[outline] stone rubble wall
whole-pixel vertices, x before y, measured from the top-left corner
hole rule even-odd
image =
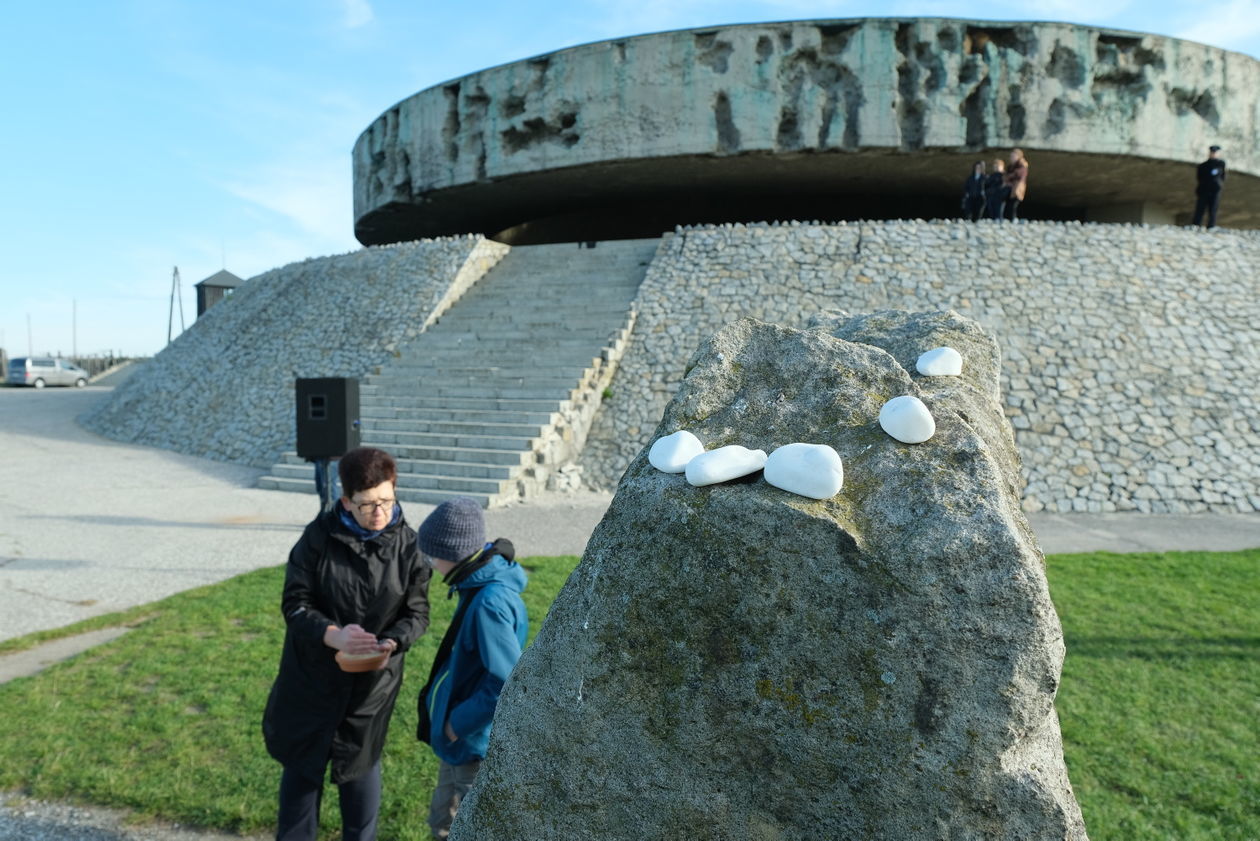
[[[207,312],[132,378],[127,379],[99,409],[79,419],[85,426],[107,437],[219,460],[265,467],[295,445],[294,379],[310,377],[362,377],[397,354],[400,348],[416,337],[510,249],[506,246],[471,235],[369,248],[342,255],[310,259],[278,268],[251,279]]]
[[[825,225],[795,223],[682,228],[660,248],[637,295],[638,319],[626,354],[581,458],[585,481],[597,488],[612,488],[631,459],[649,441],[700,342],[742,315],[800,327],[818,310],[957,310],[996,335],[1003,355],[1003,395],[1023,461],[1026,511],[1260,512],[1260,424],[1256,386],[1260,379],[1260,298],[1260,232],[1067,223],[890,222]]]

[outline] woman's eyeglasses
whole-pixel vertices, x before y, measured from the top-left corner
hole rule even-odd
[[[352,500],[361,514],[368,515],[373,513],[378,510],[390,512],[395,504],[396,499],[383,499],[378,501],[368,502],[355,502]]]

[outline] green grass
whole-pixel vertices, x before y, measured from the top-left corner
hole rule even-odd
[[[283,634],[278,602],[284,567],[272,567],[140,607],[6,643],[0,653],[15,651],[48,639],[120,624],[133,625],[132,632],[35,676],[0,685],[0,790],[13,789],[41,799],[68,799],[127,809],[140,818],[153,817],[243,832],[267,831],[273,827],[280,767],[266,754],[261,737],[261,715],[277,666]],[[428,800],[436,780],[437,762],[428,747],[416,741],[416,698],[455,606],[438,579],[431,588],[431,629],[408,654],[405,675],[383,760],[382,836],[406,841],[427,839]],[[531,639],[578,557],[522,559],[531,580],[523,595],[531,618]],[[334,790],[325,797],[321,825],[331,837],[341,824]]]
[[[1260,735],[1260,550],[1238,553],[1100,554],[1051,557],[1047,565],[1053,594],[1069,647],[1058,704],[1070,774],[1093,841],[1237,841],[1260,838]],[[0,644],[1,654],[45,640],[105,626],[131,624],[133,632],[38,674],[0,687],[0,789],[20,790],[34,797],[92,802],[186,823],[262,833],[272,826],[279,767],[264,753],[258,721],[276,667],[283,630],[277,607],[283,569],[276,566],[122,613]],[[414,741],[415,698],[454,606],[439,583],[432,588],[433,624],[412,652],[385,754],[382,836],[403,841],[427,838],[427,803],[437,771],[428,747]],[[525,558],[532,579],[525,594],[534,632],[577,558]],[[325,797],[324,825],[330,838],[339,824],[335,795]]]
[[[1051,591],[1063,624],[1068,652],[1058,702],[1069,773],[1080,800],[1092,841],[1208,841],[1254,841],[1260,834],[1260,550],[1235,553],[1099,554],[1051,557],[1048,566]]]

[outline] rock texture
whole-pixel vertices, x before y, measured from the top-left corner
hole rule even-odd
[[[954,309],[996,336],[1003,350],[1003,403],[1025,460],[1025,510],[1062,512],[1247,513],[1260,510],[1260,358],[1247,349],[1260,346],[1260,300],[1254,281],[1260,274],[1260,232],[1199,232],[1169,227],[1045,223],[871,222],[859,224],[726,225],[681,230],[663,243],[638,293],[636,326],[612,389],[582,454],[583,476],[594,486],[611,489],[640,448],[649,441],[662,411],[682,380],[685,364],[701,340],[742,315],[800,327],[818,310]],[[900,362],[913,372],[916,358]]]
[[[1085,830],[1067,779],[1053,702],[1064,651],[1039,552],[1018,505],[1018,459],[998,401],[997,348],[974,326],[950,313],[915,316],[884,313],[860,320],[837,314],[807,332],[744,318],[702,345],[656,433],[690,428],[712,447],[734,443],[771,450],[796,440],[829,444],[846,462],[846,487],[833,500],[813,501],[773,488],[760,478],[700,488],[649,466],[645,450],[634,459],[584,556],[503,691],[487,761],[453,828],[457,841],[672,839],[1086,839]],[[878,430],[878,409],[892,395],[920,395],[938,417],[938,435],[922,445],[901,445]],[[969,359],[963,376],[945,383],[909,375],[919,352],[947,342]]]
[[[134,376],[125,381],[95,413],[80,420],[90,429],[115,439],[161,447],[207,458],[266,467],[295,441],[294,379],[301,377],[360,377],[396,355],[401,347],[416,337],[509,249],[472,235],[375,248],[291,264],[252,278],[198,320]]]

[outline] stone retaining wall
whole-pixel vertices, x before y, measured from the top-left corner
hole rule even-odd
[[[160,447],[198,456],[265,467],[295,444],[294,379],[301,377],[364,376],[420,333],[508,251],[507,247],[476,236],[462,236],[379,247],[291,264],[252,278],[228,298],[213,307],[135,375],[122,384],[97,412],[80,419],[88,428],[115,439]]]
[[[743,314],[803,328],[813,312],[832,307],[859,313],[891,308],[917,310],[956,309],[996,335],[1003,353],[1003,391],[1028,480],[1023,504],[1028,511],[1260,512],[1260,425],[1255,384],[1260,381],[1260,295],[1260,232],[1065,223],[874,222],[832,225],[743,225],[681,229],[660,250],[637,296],[638,318],[629,348],[581,457],[585,477],[594,487],[612,487],[634,454],[650,439],[699,342]]]

